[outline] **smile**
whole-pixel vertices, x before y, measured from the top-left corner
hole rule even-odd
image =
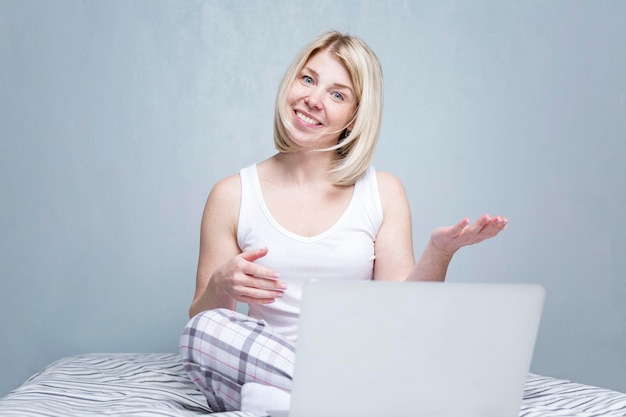
[[[298,111],[295,112],[295,113],[298,118],[304,122],[308,124],[316,125],[320,125],[322,124],[318,121]]]

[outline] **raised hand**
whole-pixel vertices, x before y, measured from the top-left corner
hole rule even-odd
[[[477,221],[470,225],[470,221],[467,217],[454,226],[439,227],[434,230],[431,236],[431,242],[434,247],[448,255],[452,255],[461,247],[478,243],[495,236],[501,231],[505,229],[508,222],[507,218],[500,216],[491,217],[487,213],[478,219]]]

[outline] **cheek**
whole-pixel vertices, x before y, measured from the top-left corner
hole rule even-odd
[[[351,122],[354,113],[354,109],[350,108],[348,109],[344,109],[340,118],[342,122],[343,125],[346,125]]]
[[[288,103],[295,103],[302,95],[302,87],[297,84],[298,83],[293,83],[287,93],[286,98]]]

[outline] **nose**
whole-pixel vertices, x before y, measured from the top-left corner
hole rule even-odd
[[[305,103],[311,108],[317,109],[321,109],[323,104],[323,91],[319,88],[314,88],[309,91],[309,94],[305,98]]]

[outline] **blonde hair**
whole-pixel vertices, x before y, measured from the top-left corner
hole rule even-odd
[[[378,59],[371,49],[359,38],[335,31],[331,31],[320,36],[311,43],[299,54],[285,73],[277,94],[274,124],[274,140],[276,149],[282,153],[298,150],[298,146],[289,139],[287,97],[290,87],[310,58],[320,52],[327,50],[335,55],[344,66],[350,75],[356,98],[356,109],[353,118],[348,124],[353,126],[350,132],[347,127],[342,132],[338,132],[338,144],[320,151],[336,151],[336,158],[331,172],[334,182],[339,185],[352,185],[362,176],[373,158],[380,130],[383,104],[383,81],[382,70]]]

